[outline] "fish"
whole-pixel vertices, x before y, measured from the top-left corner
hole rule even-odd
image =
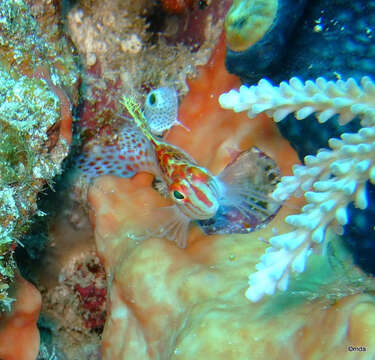
[[[160,136],[174,126],[182,126],[185,130],[190,131],[183,123],[178,120],[178,100],[177,91],[171,87],[160,87],[149,92],[146,98],[144,106],[144,114],[146,118],[152,134]]]
[[[74,168],[78,170],[80,179],[85,183],[90,183],[95,177],[106,175],[111,175],[129,178],[135,175],[141,167],[146,171],[151,173],[156,171],[154,166],[155,162],[152,149],[149,142],[136,127],[129,123],[129,119],[119,114],[117,115],[124,120],[124,125],[116,131],[116,136],[106,141],[102,139],[95,139],[89,143],[83,148],[82,152],[76,159]],[[146,97],[144,105],[144,111],[151,133],[157,136],[161,136],[172,127],[178,125],[183,127],[189,131],[187,127],[177,119],[178,111],[178,98],[176,89],[172,87],[161,87],[150,91]]]
[[[137,128],[125,124],[118,132],[114,138],[108,143],[99,140],[95,140],[89,143],[85,148],[83,152],[76,160],[75,168],[78,170],[80,178],[84,180],[86,183],[90,183],[94,178],[105,175],[111,175],[128,178],[132,177],[141,170],[152,173],[158,172],[155,167],[156,161],[153,148],[148,140],[141,134]]]
[[[201,166],[184,150],[153,135],[144,113],[140,109],[139,105],[131,98],[124,96],[121,101],[142,134],[149,142],[153,148],[156,163],[152,174],[160,179],[164,189],[163,193],[172,201],[173,205],[161,208],[160,212],[164,217],[157,216],[156,228],[148,230],[148,236],[163,237],[176,242],[179,247],[183,248],[187,246],[187,236],[190,223],[197,222],[202,226],[206,233],[215,233],[222,231],[229,233],[238,232],[250,232],[270,221],[282,205],[269,196],[280,179],[280,172],[275,162],[257,148],[252,148],[239,154],[216,177],[207,169]],[[236,226],[228,227],[231,219],[236,221]]]

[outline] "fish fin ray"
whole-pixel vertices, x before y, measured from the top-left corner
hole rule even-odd
[[[280,172],[274,160],[269,157],[257,148],[255,147],[238,154],[217,177],[223,189],[223,193],[220,199],[220,206],[237,208],[243,214],[247,214],[255,217],[261,222],[273,215],[279,210],[281,203],[277,202],[270,196],[280,179]]]
[[[185,125],[185,124],[180,121],[181,120],[176,119],[176,120],[173,125],[179,126],[186,130],[188,132],[192,131],[191,130],[190,128]]]
[[[133,98],[125,96],[123,96],[121,102],[129,113],[138,127],[147,138],[152,141],[155,140],[152,134],[148,123],[139,105]]]
[[[163,207],[158,209],[157,220],[158,224],[155,229],[149,231],[149,235],[154,237],[161,238],[167,238],[168,240],[176,242],[180,248],[185,248],[187,245],[187,240],[188,230],[191,219],[182,213],[177,207],[178,206],[172,205],[174,206]]]

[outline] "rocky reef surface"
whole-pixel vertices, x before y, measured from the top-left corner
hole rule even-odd
[[[15,266],[13,254],[17,245],[22,246],[22,237],[29,228],[31,218],[34,214],[43,215],[37,208],[37,196],[47,183],[52,186],[54,177],[61,172],[61,163],[68,153],[72,136],[72,117],[68,95],[61,89],[65,87],[69,89],[69,95],[73,100],[77,93],[78,69],[75,62],[73,49],[59,31],[51,29],[48,38],[44,38],[41,29],[32,14],[32,8],[22,1],[3,1],[0,5],[1,27],[0,36],[0,96],[1,100],[0,113],[0,225],[0,289],[0,308],[9,310],[11,301],[7,292],[8,287],[14,276]]]

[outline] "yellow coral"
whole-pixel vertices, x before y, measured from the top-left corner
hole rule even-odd
[[[234,0],[232,6],[227,14],[225,21],[225,27],[227,39],[227,43],[230,48],[235,51],[243,51],[256,42],[261,39],[268,30],[272,24],[276,15],[278,7],[278,0]]]

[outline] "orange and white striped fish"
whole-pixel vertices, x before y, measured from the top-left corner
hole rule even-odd
[[[280,204],[272,200],[269,195],[273,190],[280,178],[279,171],[274,161],[256,148],[240,153],[219,175],[215,176],[208,170],[198,165],[194,159],[180,148],[157,138],[153,135],[146,119],[138,104],[130,98],[123,97],[122,102],[144,137],[148,140],[153,149],[155,162],[153,169],[149,167],[139,170],[153,173],[157,178],[162,180],[165,194],[174,202],[173,206],[162,208],[165,213],[164,221],[160,223],[157,229],[150,229],[149,236],[165,237],[177,243],[179,247],[185,247],[187,243],[187,236],[189,224],[193,221],[197,221],[201,227],[207,234],[214,233],[240,233],[252,231],[269,222],[280,208]]]

